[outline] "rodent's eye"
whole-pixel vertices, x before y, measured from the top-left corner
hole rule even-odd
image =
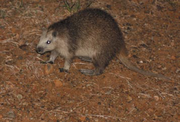
[[[46,44],[50,44],[51,42],[49,39],[46,43]]]

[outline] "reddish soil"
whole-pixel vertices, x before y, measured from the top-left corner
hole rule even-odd
[[[102,75],[98,76],[86,76],[80,73],[77,69],[84,68],[93,68],[92,64],[75,59],[72,64],[69,73],[65,73],[59,72],[59,68],[63,66],[64,60],[59,57],[54,64],[43,64],[39,61],[44,61],[48,59],[49,54],[40,55],[35,52],[35,48],[39,40],[43,27],[47,27],[51,24],[72,14],[77,11],[75,7],[69,12],[63,1],[53,0],[25,0],[5,0],[0,2],[0,122],[77,122],[113,122],[117,121],[124,122],[176,122],[180,121],[180,2],[177,0],[143,0],[143,2],[139,0],[92,0],[90,1],[80,0],[80,10],[89,7],[94,7],[103,9],[112,15],[118,23],[123,32],[129,53],[129,58],[133,64],[142,69],[162,74],[173,79],[168,81],[152,77],[144,76],[128,69],[120,63],[117,58],[113,59]],[[74,4],[77,1],[73,0]]]

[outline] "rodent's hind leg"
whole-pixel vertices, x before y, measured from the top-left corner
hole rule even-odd
[[[81,69],[79,70],[82,74],[87,75],[92,75],[90,76],[94,75],[94,70],[86,69]]]
[[[92,59],[88,57],[81,56],[77,58],[82,59],[80,60],[88,62],[92,63]]]
[[[102,74],[105,68],[108,63],[108,60],[103,60],[103,57],[100,56],[102,55],[98,56],[92,58],[92,62],[95,68],[95,70],[86,69],[82,69],[79,71],[83,74],[88,75],[92,75],[90,76],[94,75],[98,75]]]
[[[79,70],[82,74],[87,75],[93,76],[94,75],[98,75],[102,74],[103,70],[95,69],[96,70],[86,69],[81,69]]]

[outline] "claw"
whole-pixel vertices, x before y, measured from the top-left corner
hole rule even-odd
[[[52,64],[55,62],[52,61],[48,61],[50,62],[46,62]]]
[[[59,68],[59,71],[62,72],[68,72],[68,70],[66,70],[63,68]]]
[[[40,61],[40,63],[45,64],[50,63],[51,64],[55,63],[52,61]]]

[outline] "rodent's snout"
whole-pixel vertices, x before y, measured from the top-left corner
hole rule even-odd
[[[37,47],[36,50],[36,52],[41,54],[41,52],[42,54],[44,49],[41,47]]]

